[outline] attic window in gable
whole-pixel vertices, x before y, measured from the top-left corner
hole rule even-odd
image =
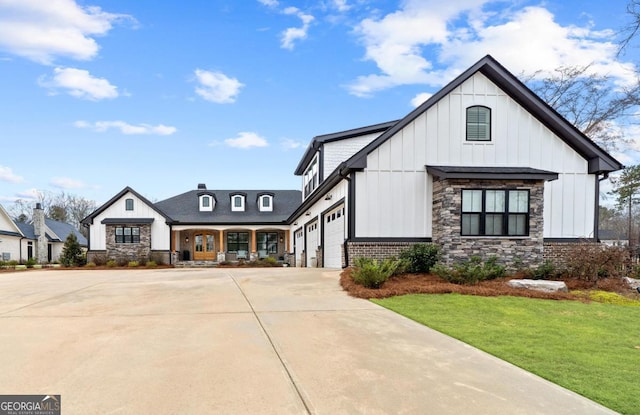
[[[266,211],[270,212],[273,211],[273,196],[271,195],[265,195],[267,194],[259,196],[258,201],[258,206],[260,211]]]
[[[233,195],[232,198],[232,203],[231,210],[234,211],[243,211],[245,210],[244,205],[245,207],[245,199],[243,195]]]
[[[311,163],[307,169],[304,175],[304,194],[305,198],[314,191],[317,187],[319,183],[318,166],[318,160],[317,155]]]
[[[466,141],[491,141],[491,109],[483,106],[473,106],[466,109]]]
[[[125,200],[125,210],[128,211],[133,211],[134,209],[134,200],[130,198],[129,198]]]

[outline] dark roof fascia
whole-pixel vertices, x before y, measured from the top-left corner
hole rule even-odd
[[[149,224],[154,222],[154,218],[106,218],[101,221],[101,224]]]
[[[0,230],[0,235],[10,236],[21,237],[25,237],[21,234],[16,232],[6,231]]]
[[[300,215],[314,204],[320,199],[325,196],[326,192],[336,185],[352,171],[356,169],[346,167],[346,163],[343,162],[320,184],[308,198],[304,200],[300,206],[291,214],[287,220],[287,223],[291,224]]]
[[[265,192],[258,192],[256,196],[256,201],[258,201],[261,196],[266,196],[264,195],[270,196],[273,198],[275,197],[275,193],[273,192],[263,191]]]
[[[465,179],[488,180],[537,180],[552,181],[558,179],[558,173],[548,171],[529,168],[497,167],[475,167],[471,168],[467,167],[447,166],[426,166],[427,172],[433,176],[439,177],[445,179]]]
[[[173,222],[172,225],[175,226],[204,226],[202,225],[211,226],[236,226],[240,228],[246,227],[248,225],[270,226],[275,225],[289,225],[288,220],[283,220],[279,221],[270,222],[266,221],[259,222],[245,221],[241,222],[233,221],[228,222],[220,221],[196,222]]]
[[[311,162],[316,152],[324,143],[342,140],[360,136],[384,131],[396,124],[400,120],[396,120],[387,122],[334,133],[327,134],[314,137],[308,146],[304,154],[296,168],[294,174],[296,175],[300,175],[304,174],[305,167]]]
[[[461,74],[379,137],[366,146],[347,161],[348,167],[359,168],[366,168],[366,156],[398,132],[472,76],[477,72],[481,72],[533,115],[588,161],[589,174],[610,172],[622,169],[624,166],[581,132],[541,99],[491,56],[487,55]]]
[[[117,201],[128,192],[130,192],[149,206],[155,211],[165,218],[167,223],[172,222],[172,219],[161,210],[155,206],[155,204],[151,202],[130,187],[128,186],[121,191],[88,216],[80,222],[84,225],[89,225],[93,224],[94,218],[104,211]]]
[[[247,197],[247,193],[246,192],[238,191],[232,191],[234,192],[229,192],[229,196],[231,197],[239,195],[244,197],[245,198]]]

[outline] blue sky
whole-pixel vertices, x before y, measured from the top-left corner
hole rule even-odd
[[[612,75],[621,86],[632,81],[638,50],[616,58],[616,31],[627,22],[626,1],[533,1],[439,0],[405,1],[347,0],[301,1],[273,0],[125,0],[0,0],[0,203],[6,206],[17,198],[32,199],[37,191],[67,191],[102,203],[127,185],[153,200],[161,200],[206,183],[210,189],[299,189],[301,180],[292,173],[312,136],[398,119],[483,56],[490,53],[515,74],[550,71],[561,65],[592,64],[593,70]],[[624,164],[636,163],[635,144],[616,155]]]

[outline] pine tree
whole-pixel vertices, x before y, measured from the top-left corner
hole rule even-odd
[[[81,247],[75,234],[71,232],[67,238],[66,238],[63,249],[60,259],[61,263],[65,266],[78,266],[84,262],[84,255],[82,251]]]

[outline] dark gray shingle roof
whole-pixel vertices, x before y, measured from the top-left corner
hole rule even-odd
[[[76,229],[72,225],[46,218],[45,221],[46,226],[58,237],[54,238],[50,233],[46,234],[48,240],[54,242],[64,242],[70,233],[74,233],[77,237],[78,241],[81,246],[88,246],[87,239]],[[34,240],[38,238],[35,234],[33,223],[16,222],[16,224],[23,234],[25,238]]]
[[[173,223],[193,224],[197,223],[210,224],[278,224],[285,223],[291,213],[300,205],[302,198],[301,191],[295,190],[207,190],[205,193],[215,195],[216,202],[213,212],[200,212],[198,195],[203,193],[203,189],[189,191],[154,204],[159,209],[172,219]],[[231,212],[231,198],[232,194],[246,194],[245,211],[241,212]],[[258,195],[269,194],[273,195],[273,212],[261,212],[258,208]]]

